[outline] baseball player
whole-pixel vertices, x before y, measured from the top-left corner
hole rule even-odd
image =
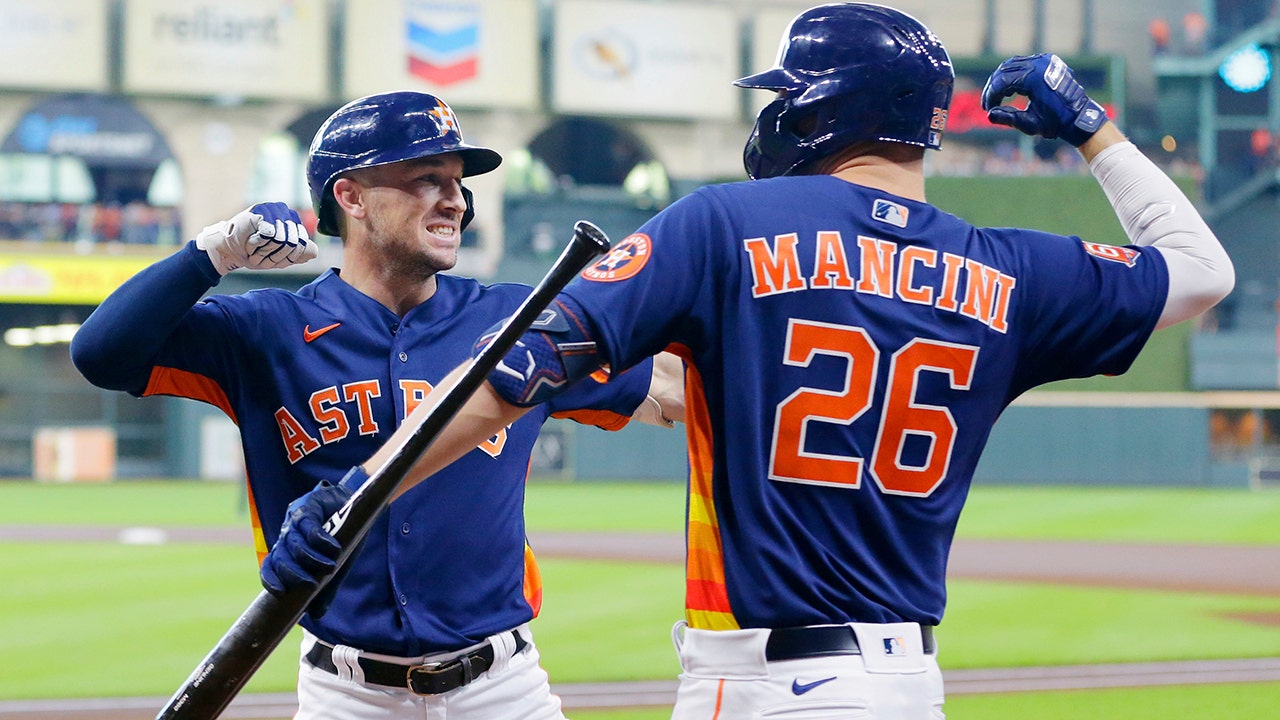
[[[1132,244],[1119,248],[1032,230],[978,228],[925,202],[923,153],[940,147],[953,86],[952,63],[938,38],[914,18],[886,6],[848,3],[819,6],[797,15],[785,33],[775,67],[735,83],[777,93],[761,111],[743,154],[750,181],[702,188],[662,211],[569,285],[553,304],[578,322],[531,332],[508,360],[525,373],[494,372],[424,457],[414,477],[425,476],[556,394],[540,379],[553,374],[571,382],[602,366],[617,371],[671,346],[686,359],[686,415],[689,455],[686,616],[674,633],[682,669],[674,720],[778,717],[912,719],[941,718],[944,695],[934,630],[944,617],[946,565],[953,533],[983,446],[1002,409],[1029,388],[1058,379],[1125,372],[1153,330],[1192,318],[1222,300],[1235,283],[1231,261],[1185,195],[1124,137],[1056,55],[1009,58],[995,70],[982,94],[991,121],[1074,145],[1088,162]],[[1000,103],[1015,93],[1030,98],[1025,111]],[[597,361],[583,364],[580,352],[594,342]]]
[[[462,180],[495,169],[502,159],[491,149],[465,144],[456,116],[444,102],[428,93],[398,92],[358,99],[336,111],[316,133],[306,170],[321,231],[344,239],[344,267],[330,270],[295,293],[272,289],[200,298],[235,268],[284,267],[316,255],[296,213],[281,204],[259,204],[205,230],[176,254],[146,269],[106,299],[83,326],[71,347],[75,364],[93,384],[139,395],[176,395],[210,402],[238,423],[245,455],[256,549],[261,559],[277,547],[261,570],[263,583],[273,593],[313,581],[311,569],[333,563],[324,542],[308,553],[306,540],[327,539],[317,524],[297,523],[285,542],[277,542],[290,502],[317,486],[330,496],[349,496],[353,481],[331,486],[353,463],[369,458],[447,372],[470,356],[475,337],[516,310],[530,289],[520,284],[486,285],[443,273],[455,265],[461,233],[472,217],[472,196]],[[564,717],[543,670],[527,624],[542,603],[537,564],[524,538],[523,492],[533,444],[543,423],[554,414],[616,430],[637,413],[659,423],[649,362],[606,383],[587,382],[491,436],[435,482],[422,486],[374,524],[340,584],[331,584],[305,618],[298,690],[301,720],[349,718],[484,720]]]

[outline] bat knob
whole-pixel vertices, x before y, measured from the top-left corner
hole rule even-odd
[[[609,239],[603,231],[591,222],[584,220],[578,220],[574,226],[574,241],[592,247],[595,254],[602,254],[609,251],[611,244]]]

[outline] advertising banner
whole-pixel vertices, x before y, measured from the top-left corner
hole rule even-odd
[[[167,144],[148,119],[141,115],[129,100],[115,96],[71,94],[58,96],[41,101],[21,116],[14,130],[0,145],[0,153],[75,156],[96,167],[155,167],[172,155]]]
[[[728,120],[738,117],[741,91],[731,85],[741,74],[738,23],[730,8],[702,5],[611,0],[562,0],[556,4],[553,49],[553,107],[556,112],[622,116]]]
[[[321,101],[329,99],[329,12],[326,0],[140,0],[124,0],[123,87],[127,93],[191,96],[222,96],[278,100]]]
[[[55,2],[33,2],[29,0],[0,0],[0,26],[4,33],[4,41],[0,43],[0,87],[42,90],[104,91],[108,88],[108,0],[59,0]]]
[[[158,259],[157,255],[117,256],[71,256],[0,253],[0,303],[66,304],[71,305],[97,305],[109,294],[138,272]]]
[[[540,104],[539,79],[538,13],[536,0],[363,0],[347,3],[344,24],[344,59],[341,84],[343,96],[349,99],[375,93],[399,90],[419,90],[438,95],[452,106],[534,109]]]

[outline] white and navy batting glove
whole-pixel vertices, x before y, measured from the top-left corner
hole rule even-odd
[[[1012,127],[1024,133],[1049,139],[1058,138],[1078,147],[1096,133],[1108,119],[1104,107],[1088,97],[1083,87],[1075,80],[1073,71],[1057,56],[1050,53],[1028,56],[1016,56],[1004,61],[991,75],[982,91],[982,105],[991,123]],[[1003,100],[1014,95],[1025,95],[1030,101],[1026,110],[1000,104]]]
[[[263,269],[278,268],[307,262],[317,256],[317,247],[309,238],[298,214],[283,203],[261,203],[244,210],[232,218],[206,227],[196,237],[196,246],[208,254],[216,270],[223,276],[237,268]]]

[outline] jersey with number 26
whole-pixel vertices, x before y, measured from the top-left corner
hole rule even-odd
[[[938,623],[943,616],[947,559],[955,527],[982,449],[1002,409],[1027,389],[1056,379],[1125,372],[1155,327],[1167,294],[1168,273],[1159,252],[1134,246],[1114,247],[1036,231],[979,228],[934,207],[826,176],[804,176],[705,187],[668,207],[577,278],[564,292],[582,305],[613,368],[626,367],[670,345],[687,359],[689,485],[686,619],[694,628],[776,627],[857,621]]]

